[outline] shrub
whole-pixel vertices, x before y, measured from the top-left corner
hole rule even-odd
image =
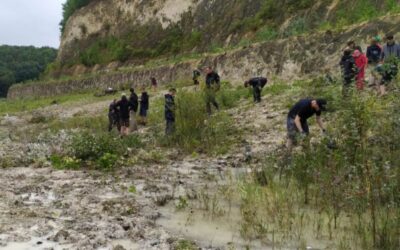
[[[176,111],[176,133],[169,141],[169,143],[173,143],[177,145],[182,149],[190,153],[194,151],[210,154],[218,154],[226,152],[234,142],[239,134],[230,117],[222,111],[216,115],[209,117],[206,111],[204,94],[200,92],[180,92],[176,99],[177,110]],[[233,99],[237,101],[241,98],[231,98],[229,94],[227,94],[223,88],[218,95],[226,95],[223,98],[222,107],[235,105]],[[217,98],[221,101],[221,97]]]
[[[96,161],[97,163],[98,168],[99,168],[102,170],[112,170],[117,163],[118,157],[117,155],[109,153],[105,153],[103,156]]]
[[[50,157],[50,161],[52,164],[54,168],[61,170],[65,169],[76,170],[80,168],[81,166],[81,160],[77,159],[73,157],[65,156],[54,155]]]
[[[129,155],[133,149],[137,149],[143,145],[138,136],[136,135],[132,135],[122,138],[117,138],[113,135],[108,133],[92,133],[88,131],[76,133],[65,147],[65,152],[63,152],[58,155],[53,155],[50,159],[56,169],[76,169],[82,166],[94,166],[101,170],[105,170],[108,171],[113,169],[120,164],[119,158],[124,156]]]

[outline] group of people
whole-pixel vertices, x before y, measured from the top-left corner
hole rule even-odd
[[[108,114],[109,122],[108,130],[110,133],[115,126],[122,136],[128,135],[132,131],[136,131],[139,125],[147,125],[147,113],[149,109],[149,96],[146,90],[143,88],[140,99],[135,92],[134,88],[131,87],[129,99],[125,93],[123,93],[120,100],[114,99],[112,103],[109,106],[109,110]],[[139,117],[136,116],[139,109]]]
[[[386,45],[380,46],[381,38],[378,36],[373,37],[370,45],[364,54],[361,47],[356,45],[354,41],[348,42],[340,62],[343,80],[343,92],[345,96],[353,83],[359,92],[364,89],[365,85],[367,71],[369,75],[369,86],[375,86],[380,95],[386,95],[386,87],[397,75],[398,63],[400,59],[400,45],[395,43],[394,36],[390,34],[386,36]],[[109,132],[116,125],[122,136],[126,134],[137,129],[137,123],[145,125],[146,123],[147,112],[149,108],[149,97],[146,91],[143,91],[140,100],[132,87],[130,98],[123,94],[121,100],[114,100],[111,104],[109,110]],[[287,146],[290,150],[298,137],[306,137],[309,133],[309,128],[307,120],[314,115],[316,115],[316,120],[321,130],[325,133],[325,128],[321,118],[322,111],[326,110],[327,101],[324,99],[302,99],[295,104],[290,110],[287,117]],[[216,99],[216,95],[221,85],[220,77],[210,66],[204,69],[205,77],[205,83],[206,111],[210,116],[212,113],[212,107],[219,111],[219,105]],[[164,114],[166,123],[165,134],[169,135],[173,134],[175,130],[175,112],[176,108],[175,101],[176,89],[171,88],[165,96]],[[253,91],[254,102],[257,103],[261,102],[261,93],[263,88],[268,82],[267,78],[263,77],[255,77],[245,81],[245,87],[252,87]],[[193,82],[196,86],[200,84],[199,79],[201,75],[201,71],[197,69],[193,71]],[[151,81],[153,89],[157,87],[157,83],[154,77]],[[139,108],[140,121],[136,122],[136,114]]]
[[[356,83],[356,88],[360,91],[364,89],[367,70],[369,75],[369,86],[375,87],[378,92],[378,94],[382,96],[386,94],[386,86],[391,83],[393,79],[397,76],[398,63],[400,59],[400,45],[396,44],[394,37],[392,34],[386,35],[386,43],[383,47],[380,43],[382,39],[379,35],[372,38],[370,46],[367,47],[366,53],[363,53],[362,48],[353,41],[348,42],[341,59],[340,64],[342,70],[343,82],[343,94],[346,95],[352,83]]]
[[[353,41],[348,42],[343,54],[340,64],[342,70],[343,84],[343,93],[346,97],[349,89],[354,82],[358,91],[364,90],[365,76],[368,69],[369,73],[369,86],[375,87],[381,97],[386,94],[386,86],[392,82],[397,77],[398,69],[398,63],[400,60],[400,45],[396,44],[393,35],[389,34],[386,37],[386,44],[383,46],[380,45],[381,39],[378,35],[372,38],[370,46],[367,47],[366,54],[363,53],[362,48]],[[290,110],[287,117],[287,148],[291,149],[298,136],[305,137],[309,134],[309,129],[307,120],[314,115],[316,115],[316,121],[323,133],[326,132],[321,116],[322,111],[326,110],[327,101],[323,99],[302,99],[293,106]]]

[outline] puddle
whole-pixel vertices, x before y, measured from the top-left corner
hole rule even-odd
[[[267,250],[278,249],[299,249],[302,242],[292,240],[284,243],[285,247],[281,245],[273,247],[272,241],[265,239],[261,240],[257,239],[250,241],[243,239],[240,234],[240,211],[238,207],[232,207],[231,211],[220,217],[212,218],[208,215],[211,213],[199,210],[185,211],[177,211],[174,206],[169,205],[158,210],[163,215],[157,220],[157,224],[161,226],[167,231],[173,234],[195,242],[200,246],[208,248],[237,249]],[[305,237],[307,244],[305,248],[309,250],[330,249],[334,246],[333,242],[325,240],[315,240],[311,231],[307,229],[305,233]],[[272,234],[267,237],[272,240]]]
[[[230,216],[224,216],[220,218],[215,218],[213,219],[205,216],[201,211],[183,212],[175,211],[175,207],[170,206],[159,209],[162,216],[156,223],[169,232],[187,239],[194,241],[201,246],[206,247],[220,248],[229,247],[234,247],[237,249],[244,249],[249,248],[255,250],[265,250],[272,249],[272,247],[267,246],[259,241],[250,242],[246,241],[240,236],[239,227],[239,221],[231,218],[239,218],[238,210],[231,212]]]

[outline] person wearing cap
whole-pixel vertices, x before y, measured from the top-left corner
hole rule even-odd
[[[316,121],[321,129],[325,134],[325,130],[323,122],[321,118],[321,113],[326,110],[327,101],[323,99],[302,99],[295,104],[290,110],[288,114],[287,121],[287,134],[288,132],[287,148],[291,149],[296,142],[296,138],[299,133],[301,137],[306,137],[309,133],[309,127],[307,122],[308,118],[312,117],[315,113],[316,117]]]
[[[389,33],[386,37],[387,44],[383,47],[381,58],[382,61],[385,61],[390,58],[395,58],[400,59],[400,46],[395,43],[394,36],[390,34]]]
[[[121,136],[125,136],[129,134],[129,127],[130,113],[131,105],[125,93],[123,93],[120,100],[116,103],[116,106],[119,110],[119,116],[120,120],[121,130],[120,132]]]
[[[364,88],[365,72],[368,62],[368,60],[366,56],[357,48],[353,53],[353,57],[358,70],[356,71],[358,72],[356,76],[356,86],[358,90],[363,90]]]
[[[367,47],[367,53],[366,55],[368,59],[369,82],[370,87],[371,86],[375,86],[377,89],[379,86],[379,77],[376,73],[375,69],[376,67],[379,63],[381,59],[383,47],[380,45],[381,39],[381,37],[377,35],[378,36],[376,36],[372,38],[370,46]]]
[[[166,135],[170,135],[174,133],[175,131],[175,108],[176,110],[175,103],[175,99],[176,89],[172,88],[169,91],[169,93],[165,95],[165,115],[166,125],[166,129],[165,131]]]
[[[245,81],[245,87],[252,86],[253,90],[253,95],[255,104],[256,103],[260,103],[261,101],[261,93],[263,88],[267,83],[268,82],[267,78],[263,77],[254,77],[247,81]]]

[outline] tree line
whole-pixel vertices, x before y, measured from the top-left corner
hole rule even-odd
[[[48,47],[36,48],[32,46],[9,46],[5,45],[0,47],[0,97],[6,97],[9,88],[12,84],[31,80],[38,79],[41,73],[46,69],[47,65],[55,60],[57,55],[57,50],[53,48]]]

